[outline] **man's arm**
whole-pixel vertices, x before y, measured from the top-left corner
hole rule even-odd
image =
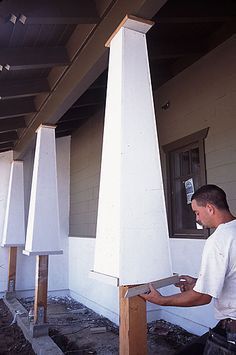
[[[210,295],[197,292],[193,290],[186,291],[182,293],[172,295],[168,296],[162,296],[159,292],[155,290],[151,284],[150,285],[150,293],[141,295],[140,296],[147,301],[163,306],[171,306],[186,307],[197,306],[206,304],[210,303],[212,298]]]

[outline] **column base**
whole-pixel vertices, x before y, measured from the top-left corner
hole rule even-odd
[[[30,324],[30,332],[33,338],[38,338],[42,336],[48,336],[49,326],[49,325],[45,323],[46,324],[32,324],[34,323]]]
[[[6,291],[4,297],[5,295],[5,299],[7,300],[11,300],[15,298],[16,298],[16,292],[14,291]]]

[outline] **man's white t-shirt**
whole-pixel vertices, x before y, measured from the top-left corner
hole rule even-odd
[[[212,235],[207,240],[204,247],[200,271],[198,279],[194,288],[194,291],[210,295],[214,298],[215,315],[218,320],[227,318],[236,319],[236,220],[234,220],[224,224],[220,224]]]

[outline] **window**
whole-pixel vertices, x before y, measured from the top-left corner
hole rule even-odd
[[[206,183],[205,155],[204,150],[204,140],[208,132],[208,128],[162,147],[166,153],[167,161],[167,174],[168,186],[167,190],[168,200],[168,217],[170,233],[170,237],[191,238],[205,238],[209,235],[209,231],[196,225],[195,216],[191,208],[191,196],[193,192]]]

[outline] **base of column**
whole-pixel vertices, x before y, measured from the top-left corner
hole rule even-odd
[[[37,338],[43,336],[48,336],[49,329],[49,325],[45,323],[46,324],[32,324],[34,323],[30,324],[30,332],[33,338]]]

